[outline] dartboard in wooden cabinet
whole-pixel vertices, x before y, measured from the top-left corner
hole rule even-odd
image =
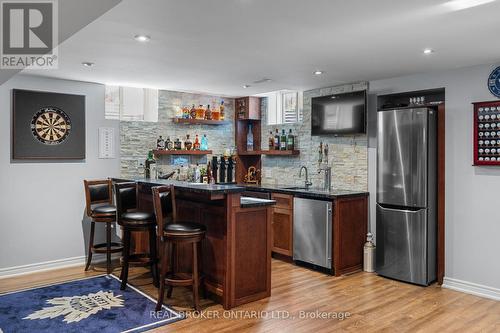
[[[35,138],[44,144],[51,145],[55,145],[64,142],[70,133],[71,129],[71,121],[67,114],[61,109],[54,107],[43,107],[33,116],[31,124],[31,129]]]

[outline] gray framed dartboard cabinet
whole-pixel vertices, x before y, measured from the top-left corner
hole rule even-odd
[[[12,89],[12,117],[11,156],[13,161],[34,160],[51,160],[55,161],[74,160],[85,160],[85,152],[86,133],[85,124],[85,96],[52,92]]]

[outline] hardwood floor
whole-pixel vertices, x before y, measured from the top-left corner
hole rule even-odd
[[[362,272],[342,277],[332,277],[274,259],[272,265],[272,294],[270,298],[241,306],[230,311],[224,311],[221,306],[208,300],[202,300],[202,314],[173,324],[155,329],[151,332],[316,332],[451,332],[500,332],[500,302],[494,301],[442,288],[435,285],[425,288],[397,282],[371,274]],[[83,267],[78,267],[37,273],[0,280],[0,293],[60,282],[104,273],[104,271],[83,272]],[[141,268],[135,268],[130,271],[130,283],[156,298],[157,291],[151,284],[151,279],[147,271]],[[176,310],[191,311],[191,292],[184,288],[175,288],[171,299],[165,299],[166,303],[172,305]],[[309,318],[318,311],[326,315],[330,314],[331,319]],[[349,317],[342,320],[333,317],[348,313]],[[305,314],[310,314],[308,318],[301,318],[301,311]],[[254,316],[266,310],[259,319]],[[254,315],[241,311],[255,311]],[[226,318],[239,315],[241,318]],[[114,273],[119,276],[119,268]],[[282,318],[288,314],[290,318]],[[203,315],[207,318],[198,318]]]

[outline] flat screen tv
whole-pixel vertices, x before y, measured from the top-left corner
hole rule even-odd
[[[366,90],[361,91],[324,96],[312,98],[311,102],[312,106],[311,123],[311,133],[316,136],[321,135],[335,135],[333,136],[362,134],[366,133]]]

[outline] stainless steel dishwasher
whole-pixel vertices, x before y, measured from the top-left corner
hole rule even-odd
[[[294,197],[293,230],[293,259],[299,261],[330,269],[332,268],[332,202],[328,201],[314,200]]]

